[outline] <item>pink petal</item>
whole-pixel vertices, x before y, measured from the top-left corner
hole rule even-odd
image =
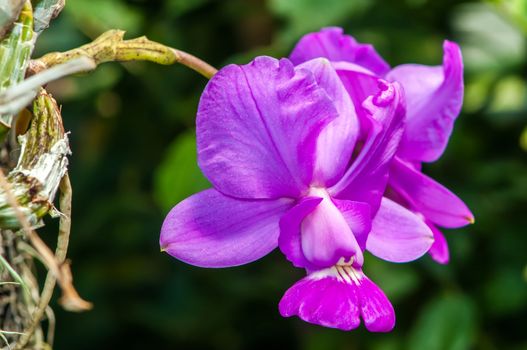
[[[341,213],[354,235],[361,250],[365,250],[367,236],[371,230],[372,224],[371,208],[367,203],[344,200],[333,198],[332,200]]]
[[[434,242],[428,252],[434,261],[440,264],[448,264],[449,260],[449,249],[448,244],[445,237],[441,231],[431,223],[428,224],[433,233],[434,237]]]
[[[454,122],[460,112],[463,100],[464,87],[463,80],[463,65],[461,51],[456,43],[445,41],[443,46],[444,50],[443,65],[434,67],[412,64],[407,64],[396,67],[387,75],[387,80],[400,82],[405,90],[407,101],[407,124],[398,155],[406,160],[431,162],[436,160],[442,155],[452,131]]]
[[[341,177],[349,163],[359,132],[359,122],[352,102],[349,95],[334,69],[328,60],[320,58],[308,61],[298,66],[297,69],[306,69],[312,72],[318,85],[323,88],[333,102],[338,112],[339,116],[328,124],[321,132],[318,138],[317,144],[315,172],[312,185],[323,187],[329,186],[333,184]]]
[[[300,233],[301,224],[305,217],[315,209],[323,199],[319,197],[305,197],[292,208],[284,214],[280,220],[280,235],[278,241],[279,248],[288,260],[292,262],[294,266],[298,267],[314,269],[315,267],[307,261],[302,251],[301,238],[301,231]]]
[[[290,56],[291,61],[296,65],[314,58],[324,57],[332,61],[345,61],[357,64],[370,70],[377,75],[382,77],[389,71],[390,67],[375,50],[371,44],[360,44],[352,37],[348,35],[344,35],[342,28],[334,27],[325,28],[318,32],[308,34],[301,38],[293,50]]]
[[[359,309],[359,305],[356,286],[340,281],[334,276],[324,276],[310,275],[296,283],[290,288],[286,292],[280,301],[279,306],[280,314],[284,317],[289,317],[297,315],[303,320],[310,323],[332,328],[348,331],[357,328],[360,324]]]
[[[278,241],[280,217],[292,206],[292,200],[239,200],[228,197],[215,190],[211,189],[196,194],[179,203],[169,212],[162,226],[160,238],[160,245],[163,251],[180,260],[190,264],[202,267],[224,267],[241,265],[257,260],[276,248]]]
[[[335,328],[347,331],[357,328],[360,323],[360,316],[364,321],[367,330],[374,332],[387,332],[392,330],[395,324],[395,314],[391,304],[383,292],[370,280],[363,273],[360,269],[355,269],[349,266],[333,266],[333,267],[313,272],[293,285],[284,295],[279,304],[280,313],[284,317],[298,316],[304,321],[326,327]]]
[[[390,170],[390,176],[389,185],[412,207],[409,209],[419,212],[428,220],[440,226],[450,228],[458,228],[474,222],[474,216],[462,200],[449,190],[437,182],[396,157],[392,163]]]
[[[333,62],[333,65],[345,88],[352,100],[361,123],[364,123],[364,119],[369,115],[362,106],[363,102],[370,96],[375,95],[379,90],[379,79],[374,73],[358,65],[346,62]],[[361,130],[361,136],[363,137],[367,135],[367,130]]]
[[[269,57],[259,57],[245,66],[229,65],[218,72],[209,82],[200,100],[197,117],[197,134],[198,162],[201,168],[214,187],[223,193],[238,198],[263,198],[298,197],[307,187],[311,181],[315,163],[315,153],[318,135],[329,122],[338,116],[337,110],[325,91],[316,83],[313,73],[305,69],[296,70],[286,58],[280,61]]]
[[[366,244],[366,249],[376,256],[382,259],[393,262],[406,262],[414,260],[425,254],[430,248],[433,242],[433,233],[421,218],[400,205],[387,198],[383,197],[380,208],[373,221],[372,229],[368,237]]]
[[[360,281],[360,286],[358,289],[359,298],[361,305],[360,309],[361,317],[364,321],[366,328],[371,332],[390,332],[395,327],[395,313],[392,305],[382,290],[363,274],[363,277]]]
[[[370,117],[366,120],[369,124],[364,126],[368,132],[368,136],[362,149],[357,157],[338,183],[332,186],[329,190],[333,197],[368,203],[372,211],[372,216],[378,209],[381,198],[385,190],[388,177],[389,164],[396,151],[403,131],[404,119],[404,100],[400,86],[396,83],[388,84],[383,81],[379,81],[380,91],[374,96],[370,96],[363,104]]]

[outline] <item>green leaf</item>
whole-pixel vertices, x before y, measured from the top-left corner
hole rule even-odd
[[[474,338],[475,326],[475,311],[471,302],[467,297],[460,295],[447,295],[449,296],[439,297],[435,299],[423,309],[410,335],[408,350],[441,350],[445,349],[454,350],[459,350],[470,349]]]
[[[156,171],[154,186],[155,196],[158,202],[166,212],[177,203],[189,196],[211,186],[203,175],[197,164],[195,132],[193,131],[180,135],[172,144],[169,148],[162,162]]]

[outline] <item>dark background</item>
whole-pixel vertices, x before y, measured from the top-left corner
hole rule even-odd
[[[371,42],[392,66],[403,63],[440,64],[442,57],[442,42],[445,37],[460,43],[464,54],[466,90],[464,107],[444,156],[438,162],[425,166],[425,171],[463,198],[476,215],[475,225],[445,233],[451,248],[451,264],[438,266],[428,256],[407,265],[389,264],[368,256],[364,271],[386,291],[397,312],[396,330],[388,334],[370,334],[363,328],[346,333],[280,317],[276,306],[284,291],[304,274],[277,252],[248,266],[218,270],[193,268],[159,252],[159,230],[165,214],[176,202],[207,186],[195,163],[194,117],[199,96],[207,80],[182,66],[157,66],[149,63],[105,64],[89,75],[65,79],[50,86],[50,90],[63,106],[63,119],[72,141],[71,176],[74,190],[72,238],[70,252],[75,283],[83,297],[95,303],[95,309],[84,314],[65,313],[55,301],[56,321],[55,349],[306,349],[371,349],[376,350],[417,349],[527,349],[527,109],[526,60],[527,8],[525,0],[477,2],[445,0],[280,0],[260,1],[162,0],[154,1],[70,0],[62,14],[39,39],[35,56],[56,50],[65,50],[84,44],[109,28],[125,29],[129,38],[141,35],[197,55],[219,68],[231,62],[246,63],[259,54],[286,56],[301,35],[328,25],[341,26],[360,41]],[[50,219],[43,233],[51,244],[56,237],[56,222]]]

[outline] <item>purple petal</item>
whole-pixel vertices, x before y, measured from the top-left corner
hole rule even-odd
[[[361,250],[365,250],[367,236],[371,230],[372,224],[371,208],[367,203],[345,200],[341,200],[333,198],[332,200],[343,216],[354,235]]]
[[[368,136],[363,147],[358,156],[339,182],[330,188],[330,193],[337,198],[369,203],[373,216],[378,209],[386,184],[388,177],[389,164],[396,152],[403,130],[404,114],[404,98],[400,87],[397,83],[391,84],[379,80],[380,91],[374,96],[367,99],[364,103],[364,107],[370,116],[367,120],[370,125],[363,125],[368,132]]]
[[[301,231],[300,233],[301,224],[305,217],[315,209],[322,200],[322,198],[316,197],[305,197],[296,205],[283,215],[280,221],[280,235],[278,241],[279,248],[288,260],[292,262],[294,266],[313,269],[314,267],[306,259],[302,251],[301,240]]]
[[[177,204],[168,214],[161,229],[160,242],[161,248],[173,257],[190,264],[202,267],[224,267],[242,265],[256,260],[266,255],[277,246],[279,231],[279,219],[292,205],[292,201],[283,199],[279,200],[239,200],[228,197],[213,189],[209,189],[196,194]]]
[[[360,286],[358,289],[358,293],[361,306],[360,309],[361,316],[364,321],[366,328],[371,332],[389,332],[395,327],[395,313],[392,305],[382,290],[363,274],[360,282]]]
[[[379,90],[379,79],[374,73],[358,65],[346,62],[334,62],[333,65],[345,88],[352,100],[356,110],[356,112],[362,124],[368,114],[362,106],[363,102],[370,96],[375,95]],[[362,136],[366,135],[364,130],[361,134]]]
[[[414,260],[425,254],[430,248],[433,242],[433,234],[430,229],[420,217],[393,201],[383,197],[380,208],[373,221],[372,229],[367,239],[366,246],[371,253],[380,258],[392,262],[406,262]]]
[[[333,102],[338,112],[339,116],[328,124],[319,135],[317,143],[315,173],[313,177],[313,185],[324,187],[332,185],[341,177],[349,163],[359,132],[359,122],[351,99],[334,69],[328,60],[320,58],[308,61],[298,66],[297,69],[306,69],[310,71],[314,74],[317,84],[323,88]]]
[[[317,138],[321,130],[332,120],[338,116],[335,107],[325,91],[317,84],[312,73],[305,69],[296,70],[287,59],[279,60],[268,57],[260,57],[245,66],[230,65],[222,69],[210,80],[200,100],[197,117],[197,133],[198,161],[201,168],[214,187],[223,193],[238,198],[263,198],[298,197],[307,187],[311,181],[314,167]]]
[[[429,223],[428,224],[433,233],[434,237],[434,242],[428,252],[434,261],[440,264],[448,264],[449,260],[449,250],[447,241],[442,232],[436,227],[433,224]]]
[[[284,317],[289,317],[297,315],[303,320],[307,322],[327,327],[348,331],[357,328],[360,323],[357,290],[356,286],[343,281],[339,281],[335,275],[327,276],[320,276],[316,274],[312,274],[299,281],[286,291],[279,304],[279,308],[280,314]]]
[[[374,332],[387,332],[393,329],[395,322],[395,315],[392,305],[381,290],[362,273],[361,269],[355,269],[350,266],[342,266],[338,265],[311,273],[306,277],[294,284],[284,295],[279,304],[280,313],[284,317],[297,316],[307,322],[324,326],[348,331],[357,328],[360,323],[360,316],[364,320],[367,330]]]
[[[348,35],[344,35],[342,28],[334,27],[325,28],[318,32],[308,34],[301,38],[293,50],[290,56],[291,61],[296,65],[314,58],[324,57],[332,61],[345,61],[357,64],[370,70],[379,76],[383,76],[389,71],[390,67],[375,50],[371,44],[360,44],[352,37]]]
[[[445,41],[443,46],[444,50],[443,65],[434,67],[412,64],[402,65],[394,68],[387,76],[387,80],[400,82],[404,87],[407,99],[407,124],[398,155],[406,160],[431,162],[437,160],[444,151],[453,128],[453,124],[461,109],[464,91],[463,76],[463,65],[461,51],[456,43]]]
[[[404,198],[406,202],[410,205],[412,210],[416,211],[423,215],[426,219],[440,226],[450,228],[458,228],[474,222],[474,216],[462,200],[449,190],[429,177],[402,161],[397,156],[391,164],[389,184],[395,192]]]
[[[311,189],[310,196],[324,198],[315,209],[305,217],[301,225],[301,239],[302,251],[306,259],[312,264],[319,267],[326,267],[334,265],[342,258],[346,260],[353,258],[357,264],[362,265],[363,259],[362,252],[350,228],[342,214],[332,201],[325,189]]]

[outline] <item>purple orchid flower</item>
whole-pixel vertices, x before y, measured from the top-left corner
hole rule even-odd
[[[402,136],[405,116],[404,99],[399,83],[376,79],[370,96],[359,96],[347,89],[330,62],[320,58],[306,61],[295,66],[287,59],[278,60],[268,57],[259,57],[246,66],[230,65],[222,69],[210,80],[203,93],[199,104],[196,122],[198,161],[200,167],[214,188],[195,194],[176,205],[169,213],[162,226],[160,240],[162,249],[181,261],[201,267],[225,267],[245,264],[259,259],[278,247],[294,266],[306,269],[308,275],[290,288],[279,303],[280,313],[284,316],[298,315],[303,320],[324,326],[348,330],[356,328],[362,318],[368,331],[389,332],[394,327],[395,317],[393,307],[383,292],[363,272],[363,252],[372,239],[377,242],[372,251],[375,255],[392,257],[396,261],[412,261],[427,252],[433,241],[433,234],[427,225],[410,211],[383,196],[387,184],[389,168]],[[377,211],[398,230],[385,230],[381,221],[371,222]]]
[[[437,227],[458,228],[474,222],[474,217],[463,201],[446,188],[421,172],[421,163],[436,161],[443,153],[450,137],[454,122],[460,112],[463,100],[463,64],[460,48],[453,42],[445,41],[443,46],[444,50],[443,65],[433,67],[414,64],[405,64],[391,69],[371,45],[358,43],[350,36],[344,35],[341,28],[326,28],[318,32],[305,35],[296,46],[290,56],[292,63],[297,64],[319,57],[325,57],[332,62],[350,95],[359,101],[375,91],[376,82],[379,78],[399,82],[405,90],[407,113],[405,130],[395,157],[391,164],[388,189],[385,194],[386,200],[390,199],[409,209],[426,222],[434,235],[434,243],[428,252],[436,262],[446,264],[449,260],[449,251],[445,237]],[[374,228],[393,231],[400,228],[389,224],[389,213],[380,210],[374,222]],[[398,262],[397,257],[384,255],[376,246],[385,244],[372,235],[365,246],[383,259]],[[386,232],[385,235],[397,234]]]

